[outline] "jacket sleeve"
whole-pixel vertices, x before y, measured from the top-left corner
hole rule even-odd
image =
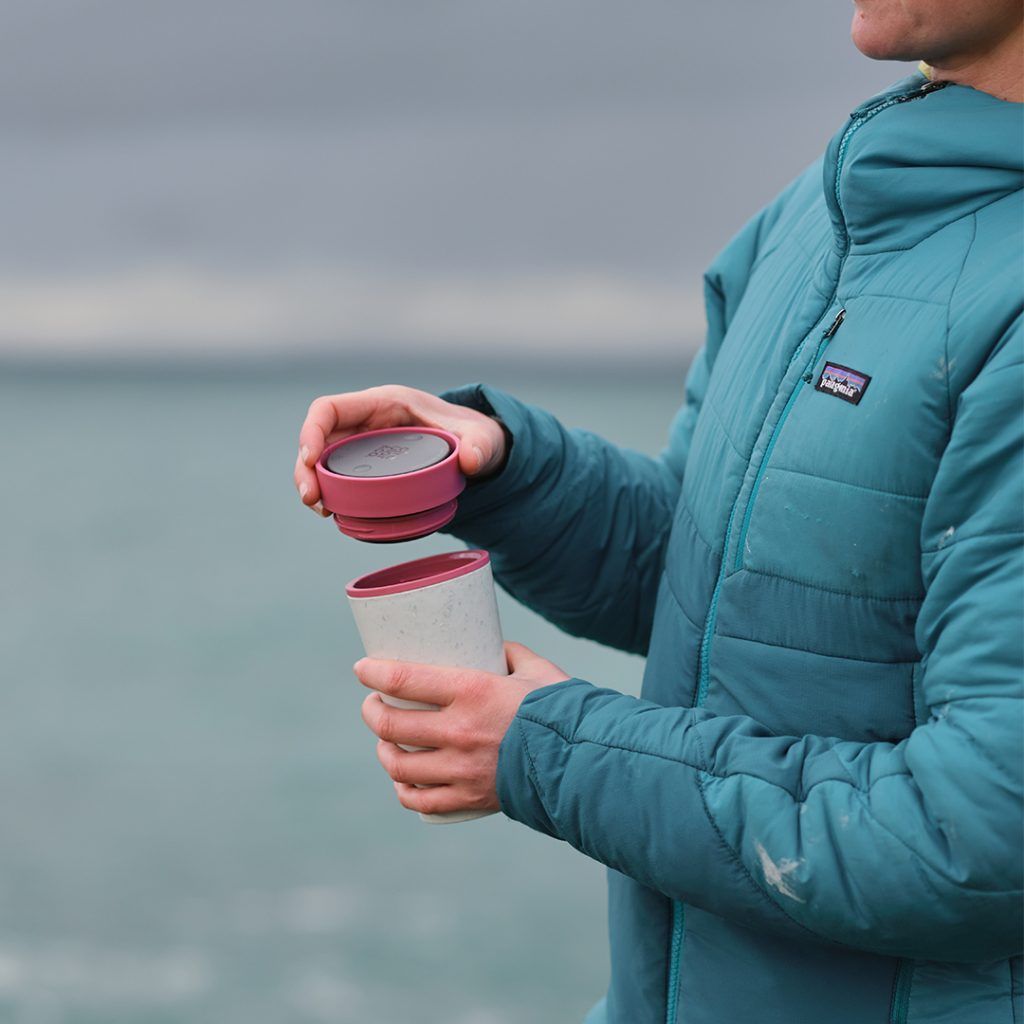
[[[710,369],[754,265],[770,243],[772,230],[788,210],[790,197],[802,186],[817,186],[821,162],[808,170],[740,230],[705,275],[704,288],[708,327],[706,342],[687,374],[683,404],[672,422],[667,446],[657,459],[619,448],[591,432],[565,429],[553,415],[479,383],[444,392],[440,397],[500,418],[512,442],[506,467],[494,479],[470,484],[459,500],[459,512],[445,531],[490,551],[495,578],[511,595],[569,633],[632,652],[647,652],[660,573],[695,423],[706,390]]]
[[[925,718],[901,743],[859,743],[811,735],[779,738],[746,717],[716,717],[703,710],[666,708],[573,680],[537,691],[525,700],[500,749],[498,793],[506,814],[555,837],[663,894],[752,925],[888,955],[949,961],[988,961],[1020,953],[1022,926],[1022,843],[1024,623],[1022,360],[1020,319],[959,398],[954,425],[924,512],[922,567],[926,593],[916,627]]]
[[[460,498],[458,515],[447,529],[469,543],[489,550],[496,579],[511,595],[569,633],[628,651],[646,652],[658,583],[692,428],[707,379],[701,354],[688,373],[685,406],[674,422],[669,446],[657,459],[620,448],[588,431],[565,428],[553,415],[480,383],[446,393],[442,397],[499,417],[511,437],[511,451],[503,471],[492,480],[470,485]]]

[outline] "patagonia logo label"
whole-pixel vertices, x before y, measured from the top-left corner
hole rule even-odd
[[[815,390],[830,394],[854,405],[859,403],[871,380],[869,376],[839,364],[826,363],[821,375],[815,386]]]

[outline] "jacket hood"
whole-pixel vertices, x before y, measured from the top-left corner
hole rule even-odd
[[[824,190],[839,250],[855,247],[865,252],[908,248],[936,230],[1022,187],[1024,180],[1024,112],[1021,104],[1005,101],[966,86],[931,82],[919,71],[862,104],[831,141],[824,159]]]

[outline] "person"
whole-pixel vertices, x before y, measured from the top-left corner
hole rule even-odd
[[[818,161],[742,229],[706,272],[707,341],[688,373],[684,401],[658,459],[618,448],[483,384],[434,396],[396,385],[316,399],[301,430],[295,479],[304,503],[322,512],[312,467],[326,443],[360,429],[415,423],[444,428],[461,436],[461,466],[471,480],[449,531],[491,552],[497,579],[515,597],[567,631],[648,656],[640,700],[575,677],[520,645],[508,644],[509,679],[468,671],[363,659],[354,668],[362,684],[389,694],[443,705],[439,713],[392,710],[371,693],[362,710],[403,806],[425,812],[491,807],[608,865],[611,984],[587,1024],[1021,1022],[1024,603],[1022,418],[1022,10],[1018,0],[856,0],[852,39],[872,59],[924,59],[926,67],[857,107]]]

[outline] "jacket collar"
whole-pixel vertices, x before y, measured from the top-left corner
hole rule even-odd
[[[845,252],[852,247],[865,252],[909,248],[939,228],[1021,188],[1024,183],[1024,117],[1021,106],[964,86],[932,82],[918,71],[860,105],[830,143],[824,161],[823,184],[838,250]]]

